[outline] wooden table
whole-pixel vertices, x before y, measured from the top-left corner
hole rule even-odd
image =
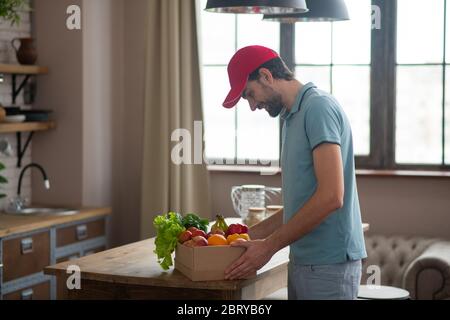
[[[45,268],[45,274],[56,275],[60,292],[64,292],[64,298],[73,299],[224,299],[260,299],[278,290],[287,286],[287,266],[289,259],[289,248],[285,248],[273,256],[269,263],[259,270],[255,278],[246,280],[193,282],[178,271],[173,269],[164,272],[158,264],[154,252],[154,238],[120,247],[76,260]],[[66,271],[69,265],[76,265],[80,267],[81,273],[81,290],[68,290],[65,285],[68,275]],[[282,211],[275,214],[267,221],[252,228],[254,235],[270,232],[269,228],[276,228],[282,216]]]
[[[59,288],[66,291],[65,298],[74,299],[259,299],[287,285],[286,267],[288,260],[289,249],[287,248],[277,253],[265,267],[259,271],[256,278],[249,280],[193,282],[178,271],[173,269],[164,272],[156,261],[154,250],[154,238],[120,247],[73,261],[59,264],[55,266],[46,268],[45,273],[57,276],[58,284],[64,286],[68,275],[65,271],[69,265],[78,265],[82,271],[81,290],[70,290]]]

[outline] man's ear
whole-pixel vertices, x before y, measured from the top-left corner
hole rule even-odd
[[[260,80],[260,81],[266,84],[273,84],[274,80],[274,79],[270,71],[266,68],[262,68],[259,70]]]

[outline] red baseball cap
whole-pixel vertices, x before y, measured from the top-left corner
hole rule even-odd
[[[271,49],[263,46],[254,45],[245,47],[237,51],[228,64],[228,75],[231,89],[222,105],[226,108],[232,108],[238,103],[247,84],[249,75],[256,70],[263,64],[275,58],[279,57],[278,53]]]

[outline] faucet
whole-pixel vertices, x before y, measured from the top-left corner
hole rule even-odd
[[[20,212],[24,207],[26,203],[25,198],[24,200],[21,196],[21,189],[22,181],[25,171],[29,168],[34,167],[40,170],[43,176],[45,188],[50,190],[50,183],[48,179],[47,175],[43,167],[38,164],[34,163],[31,163],[26,166],[21,170],[18,183],[17,195],[14,199],[10,199],[10,203],[8,208],[8,212],[15,213]]]

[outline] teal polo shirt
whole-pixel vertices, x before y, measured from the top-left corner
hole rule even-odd
[[[349,121],[337,100],[331,95],[319,89],[312,83],[307,83],[298,94],[295,102],[290,111],[284,109],[281,116],[284,120],[282,135],[282,155],[281,159],[284,215],[285,223],[289,223],[290,219],[300,210],[316,191],[317,181],[314,170],[313,157],[313,150],[322,143],[340,144],[342,158],[345,190],[343,208],[333,211],[318,227],[290,245],[291,262],[302,265],[317,265],[342,263],[348,261],[357,260],[367,257],[365,247],[356,181],[352,134]]]

